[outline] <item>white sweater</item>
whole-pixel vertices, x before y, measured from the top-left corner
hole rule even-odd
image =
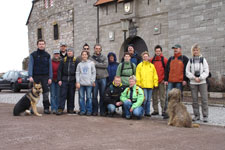
[[[190,60],[189,60],[187,65],[186,68],[186,75],[190,80],[190,84],[194,84],[197,85],[201,84],[206,83],[206,78],[208,77],[209,73],[209,69],[208,64],[205,58],[203,58],[203,63],[195,62],[195,63],[192,61],[192,64]],[[194,75],[196,70],[199,70],[200,72],[200,78],[199,76],[200,82],[196,82],[195,79],[195,75]],[[199,56],[199,58],[201,57],[203,56]],[[191,58],[192,60],[193,60],[193,58]]]

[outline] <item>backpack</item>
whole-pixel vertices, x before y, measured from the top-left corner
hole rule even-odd
[[[65,64],[67,60],[67,56],[65,57],[64,58],[64,64]],[[73,58],[73,63],[77,62],[76,61],[76,58],[74,56]]]
[[[138,86],[136,86],[136,93],[138,96],[139,92],[140,91],[138,91],[140,87]],[[130,90],[130,87],[128,87],[127,94],[127,96]],[[144,105],[145,97],[144,95],[144,99],[142,105]],[[133,100],[132,103],[134,103]],[[135,100],[135,102],[136,102],[136,101]]]
[[[122,74],[124,67],[124,62],[122,62],[121,72],[120,74],[121,76],[125,76],[127,75],[122,75]],[[134,66],[132,62],[130,62],[131,67],[132,71],[132,75],[134,75]],[[125,69],[129,69],[131,68],[127,68]]]
[[[164,70],[166,66],[165,67],[164,56],[162,56],[161,60]],[[152,60],[152,64],[154,64],[154,61],[158,61],[159,60],[155,60],[155,56],[156,57],[155,55]]]

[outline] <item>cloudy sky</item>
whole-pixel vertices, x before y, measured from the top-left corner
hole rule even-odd
[[[32,4],[32,0],[8,0],[4,1],[1,1],[0,10],[0,17],[1,21],[0,26],[0,39],[1,43],[0,50],[0,73],[5,72],[9,70],[21,70],[22,68],[22,64],[23,58],[27,57],[29,55],[28,48],[28,39],[26,21],[28,17]]]

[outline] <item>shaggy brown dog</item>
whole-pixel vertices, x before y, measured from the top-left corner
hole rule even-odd
[[[23,112],[25,111],[25,113],[30,115],[31,113],[29,109],[31,108],[29,107],[31,107],[33,111],[36,116],[42,116],[42,115],[38,113],[37,108],[36,106],[40,98],[40,96],[42,92],[42,87],[40,83],[38,84],[34,83],[32,89],[28,91],[28,93],[21,98],[15,106],[13,112],[14,116],[18,116]]]
[[[184,105],[181,101],[181,91],[179,89],[173,88],[168,94],[168,98],[169,102],[167,112],[169,114],[169,118],[168,125],[179,127],[189,127],[187,128],[195,127],[199,127],[199,125],[197,124],[192,124],[192,119],[190,115],[187,111],[186,107]]]

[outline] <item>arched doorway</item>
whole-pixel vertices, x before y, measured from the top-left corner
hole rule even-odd
[[[138,36],[134,36],[136,37],[131,37],[127,38],[127,39],[122,45],[120,51],[119,60],[121,60],[124,54],[124,52],[128,51],[127,50],[127,46],[130,44],[133,44],[134,46],[134,48],[137,54],[140,55],[141,55],[142,52],[147,51],[148,51],[147,45],[146,44],[144,40]]]

